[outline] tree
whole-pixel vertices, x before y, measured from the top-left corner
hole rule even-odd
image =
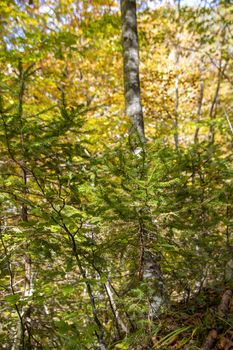
[[[137,27],[136,4],[136,0],[121,0],[122,28],[123,61],[124,71],[124,87],[125,105],[126,115],[131,119],[133,124],[132,129],[132,133],[137,133],[139,137],[141,142],[143,142],[145,138],[143,113],[142,109],[140,89],[139,68],[139,51],[138,36]]]
[[[133,124],[131,134],[136,140],[130,145],[143,151],[143,157],[140,156],[138,167],[142,169],[141,173],[137,174],[138,179],[142,181],[146,180],[146,175],[144,169],[146,162],[146,153],[144,147],[145,138],[143,113],[142,108],[140,87],[139,66],[139,49],[137,25],[136,0],[121,0],[122,27],[123,64],[124,68],[124,91],[126,115],[131,119]],[[139,271],[139,280],[142,280],[147,286],[147,292],[150,306],[149,316],[153,319],[158,312],[161,306],[165,301],[165,293],[164,282],[161,269],[156,255],[151,252],[150,242],[148,242],[146,231],[145,218],[147,209],[143,202],[141,208],[138,208],[135,213],[138,226],[139,256],[138,258],[139,262],[138,273]]]
[[[3,349],[59,349],[66,350],[135,349],[200,348],[206,331],[213,326],[213,318],[220,295],[215,295],[214,289],[232,288],[232,128],[231,124],[232,100],[232,49],[232,9],[227,2],[219,7],[180,7],[179,21],[174,7],[163,6],[154,10],[145,9],[145,0],[137,15],[135,1],[122,1],[122,15],[124,19],[125,42],[120,40],[121,17],[113,0],[54,0],[34,1],[2,0],[0,22],[2,33],[0,40],[0,248],[0,344]],[[233,316],[222,320],[216,317],[216,331],[223,329],[225,337]],[[131,122],[130,143],[127,137],[128,126],[127,118],[123,117],[124,96],[129,107]],[[125,48],[125,97],[123,93],[122,43]],[[176,117],[179,124],[179,150],[175,150],[173,139],[177,130]],[[161,308],[161,298],[169,297],[172,307]],[[146,117],[146,143],[143,125],[142,104]],[[138,70],[139,62],[138,39],[140,43],[140,80]],[[175,50],[179,50],[179,60],[174,59]],[[208,306],[214,300],[209,318]],[[215,137],[208,141],[208,131]],[[207,289],[213,294],[211,298],[206,293]]]

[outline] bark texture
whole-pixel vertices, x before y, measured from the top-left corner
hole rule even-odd
[[[137,28],[136,5],[136,0],[121,0],[122,28],[123,61],[124,69],[124,74],[125,106],[126,115],[132,120],[133,128],[133,132],[137,132],[142,142],[145,139],[143,114],[140,93],[139,66],[139,49]]]

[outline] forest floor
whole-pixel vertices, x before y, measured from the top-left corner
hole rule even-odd
[[[161,326],[158,332],[153,338],[153,349],[162,350],[199,350],[233,350],[233,290],[229,288],[219,289],[210,289],[205,289],[197,296],[186,304],[180,303],[172,307],[171,311],[161,316],[160,320]]]

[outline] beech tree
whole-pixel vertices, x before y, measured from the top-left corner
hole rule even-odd
[[[136,132],[140,138],[142,143],[145,138],[144,125],[143,112],[142,108],[140,87],[139,68],[139,47],[138,38],[137,23],[136,4],[136,0],[121,0],[122,31],[123,58],[124,76],[124,88],[125,104],[126,116],[130,118],[133,124],[132,129],[132,133]]]
[[[144,145],[145,137],[143,111],[142,109],[140,85],[139,68],[139,46],[137,24],[136,0],[121,0],[122,32],[123,59],[124,75],[124,92],[126,116],[130,118],[133,125],[130,131],[131,136],[136,135],[137,143],[133,145],[134,149],[136,146],[138,150],[145,152]],[[165,303],[165,287],[161,269],[157,256],[150,251],[150,242],[148,242],[144,220],[144,214],[145,208],[141,207],[137,212],[139,239],[139,247],[140,252],[139,257],[139,279],[143,280],[148,284],[148,288],[150,291],[148,295],[150,303],[150,315],[152,318],[156,316],[160,308]],[[144,164],[146,155],[144,157],[140,157],[140,161]],[[142,180],[144,176],[143,172],[139,177]]]
[[[232,348],[232,278],[233,274],[232,189],[232,5],[226,0],[216,6],[185,6],[179,1],[179,15],[173,5],[147,8],[145,0],[137,14],[135,1],[121,1],[122,18],[117,3],[111,0],[36,0],[32,1],[2,0],[0,20],[0,297],[0,348],[8,350],[46,350],[50,349],[73,350],[126,350],[221,349]],[[144,111],[146,134],[144,130],[142,106]],[[139,74],[139,39],[140,43],[140,79]]]

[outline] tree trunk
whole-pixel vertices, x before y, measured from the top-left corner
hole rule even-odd
[[[23,349],[32,350],[32,340],[31,335],[32,331],[31,318],[31,314],[32,308],[30,303],[22,307],[21,318],[22,316],[23,323],[20,324],[25,328],[21,332],[21,345]],[[24,131],[23,112],[23,108],[25,88],[25,72],[22,65],[22,61],[19,61],[19,67],[18,65],[19,75],[19,82],[20,84],[19,97],[18,116],[20,120],[20,133],[21,143],[22,157],[24,157],[25,146],[24,139]],[[25,247],[24,264],[25,275],[24,276],[24,291],[23,293],[24,297],[28,297],[32,295],[33,291],[33,283],[32,264],[31,257],[29,253],[27,253],[29,243],[27,243]],[[23,158],[21,162],[22,178],[22,182],[24,187],[22,191],[25,197],[27,194],[27,186],[28,176],[26,166],[26,162]],[[26,204],[22,202],[21,211],[21,221],[27,223],[28,221],[28,208]]]
[[[132,130],[131,134],[136,134],[139,138],[140,142],[144,142],[145,139],[143,114],[141,100],[140,91],[139,68],[139,52],[138,37],[137,28],[136,5],[136,0],[121,0],[122,28],[123,61],[124,69],[124,85],[125,107],[126,115],[131,119],[132,123]]]
[[[136,0],[121,0],[122,30],[123,61],[124,69],[124,91],[126,115],[131,119],[132,123],[131,135],[133,136],[133,142],[131,144],[136,152],[140,147],[140,151],[145,141],[144,122],[141,99],[140,92],[139,63],[139,50],[137,26],[136,4]],[[147,238],[145,236],[143,220],[139,218],[139,233],[140,249],[139,278],[145,280],[149,289],[153,290],[153,295],[148,295],[150,304],[149,317],[154,318],[158,313],[160,308],[164,303],[164,285],[161,278],[162,274],[159,265],[155,262],[148,246]],[[148,269],[150,270],[148,274]]]

